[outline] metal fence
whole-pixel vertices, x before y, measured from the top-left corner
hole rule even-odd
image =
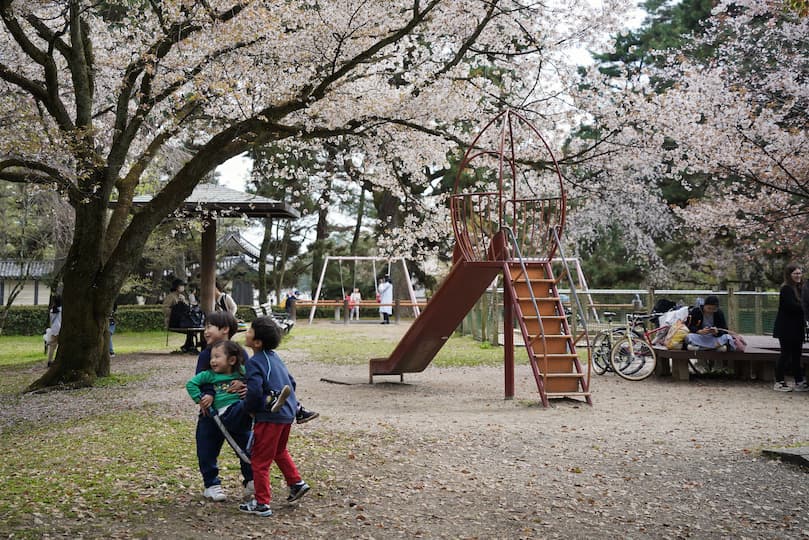
[[[573,314],[577,330],[581,332],[581,323],[583,319],[591,336],[608,325],[604,312],[614,312],[613,324],[624,322],[626,313],[649,312],[659,299],[666,299],[683,306],[693,306],[710,294],[717,296],[720,302],[720,307],[725,314],[730,328],[742,334],[771,335],[778,304],[778,292],[726,290],[722,291],[700,290],[690,290],[592,289],[585,292],[577,291],[584,314],[579,313],[576,304],[570,301],[570,290],[558,289],[566,308]],[[479,340],[498,344],[502,343],[503,323],[502,289],[490,289],[478,302],[475,307],[465,318],[459,330],[463,334],[472,335]]]

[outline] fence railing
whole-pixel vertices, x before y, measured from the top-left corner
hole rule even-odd
[[[730,328],[743,334],[762,335],[771,334],[778,306],[778,292],[760,291],[736,291],[732,289],[722,291],[670,289],[593,289],[578,292],[583,307],[579,309],[564,297],[571,291],[559,289],[563,302],[571,314],[571,325],[575,327],[584,318],[591,336],[608,326],[604,312],[609,311],[616,313],[612,324],[623,322],[627,313],[640,312],[650,312],[657,301],[662,298],[687,306],[695,306],[698,300],[712,294],[719,298],[720,307],[725,314]],[[459,331],[464,334],[471,334],[477,339],[499,344],[503,330],[502,321],[502,289],[490,289],[466,317]],[[636,297],[640,298],[640,306],[637,305]]]

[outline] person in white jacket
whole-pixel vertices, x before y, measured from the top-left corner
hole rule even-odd
[[[390,324],[390,316],[393,312],[392,308],[393,300],[393,286],[390,280],[390,276],[385,276],[384,278],[380,278],[379,283],[378,290],[380,305],[379,311],[383,319],[381,324]]]
[[[62,319],[62,301],[60,295],[54,295],[49,314],[49,327],[45,333],[45,340],[47,347],[47,365],[51,367],[58,345],[58,341]]]

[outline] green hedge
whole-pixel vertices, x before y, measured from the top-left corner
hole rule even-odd
[[[164,318],[162,306],[153,304],[149,305],[119,305],[116,314],[116,333],[162,330],[164,329]],[[43,334],[48,325],[49,320],[47,306],[43,305],[31,306],[12,306],[3,331],[3,335],[36,335]],[[248,322],[256,318],[250,306],[238,306],[237,317]]]
[[[115,316],[116,322],[116,333],[124,333],[128,331],[133,331],[137,332],[142,331],[163,330],[165,327],[162,306],[158,305],[127,305],[123,306],[118,306]]]
[[[27,305],[25,306],[12,306],[8,314],[3,331],[3,335],[42,335],[49,324],[48,305]]]

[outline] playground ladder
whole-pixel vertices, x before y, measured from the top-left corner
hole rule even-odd
[[[509,288],[516,319],[519,324],[539,393],[544,406],[549,406],[548,398],[584,398],[588,404],[592,404],[588,381],[582,367],[559,294],[550,261],[529,262],[525,260],[516,262],[512,260],[505,265],[505,285]]]

